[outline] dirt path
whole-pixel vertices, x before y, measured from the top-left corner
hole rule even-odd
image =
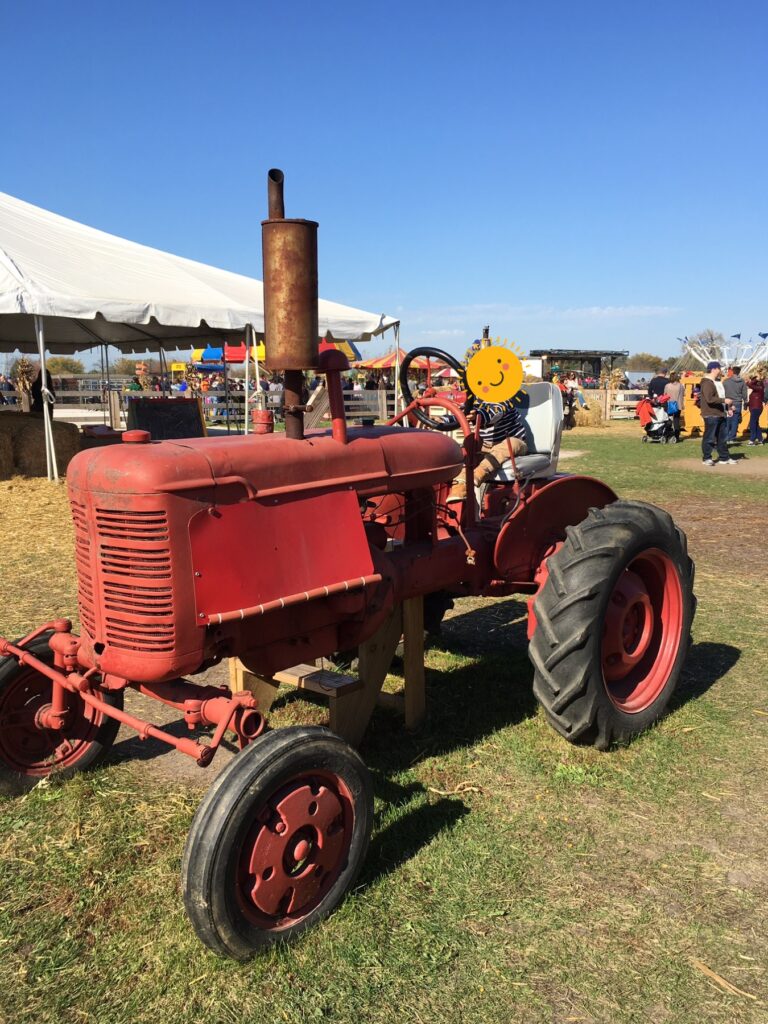
[[[736,460],[737,465],[719,467],[719,472],[723,473],[727,472],[749,477],[762,479],[768,477],[768,460],[755,458],[751,459],[747,453],[731,451],[731,457]],[[706,474],[710,474],[718,470],[718,466],[712,467],[704,465],[701,457],[677,460],[668,464],[671,468],[679,470],[693,470]]]
[[[754,576],[756,580],[763,577],[762,557],[755,548],[755,540],[761,536],[765,521],[765,510],[759,505],[737,499],[717,499],[710,496],[700,502],[690,498],[678,499],[671,496],[663,504],[687,535],[690,554],[701,569],[716,570],[719,566],[732,577]],[[737,473],[741,471],[736,467],[723,467],[720,472]]]
[[[189,757],[162,742],[153,739],[141,740],[132,729],[122,726],[109,757],[111,763],[131,763],[144,777],[148,772],[154,780],[176,783],[205,790],[237,753],[237,747],[230,733],[209,766],[203,769]],[[128,689],[125,693],[125,710],[168,731],[174,736],[194,738],[203,735],[198,732],[193,733],[188,730],[182,716],[174,709]],[[222,664],[194,677],[194,682],[207,685],[229,684],[228,665]]]

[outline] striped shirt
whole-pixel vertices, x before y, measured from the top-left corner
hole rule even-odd
[[[503,441],[508,437],[514,437],[526,441],[525,425],[519,412],[512,400],[499,403],[479,402],[476,407],[482,418],[482,425],[480,431],[480,436],[484,444],[497,444]]]

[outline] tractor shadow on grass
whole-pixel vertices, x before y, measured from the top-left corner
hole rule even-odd
[[[416,763],[425,755],[445,754],[455,749],[472,746],[506,726],[514,725],[535,715],[538,706],[532,691],[532,669],[527,654],[526,622],[520,620],[527,612],[525,601],[510,599],[456,614],[444,622],[441,636],[428,645],[441,660],[455,660],[456,664],[438,670],[426,668],[427,720],[415,734],[405,733],[400,715],[379,710],[375,713],[364,742],[364,754],[369,764],[389,774],[404,770]],[[403,667],[396,659],[392,669],[396,674]]]
[[[375,795],[388,807],[387,816],[393,818],[384,828],[376,829],[361,880],[363,887],[396,870],[441,833],[450,829],[470,811],[460,791],[444,796],[437,781],[432,791],[421,782],[398,783],[394,778],[428,757],[439,757],[459,748],[472,747],[500,729],[534,716],[537,706],[531,687],[532,672],[526,651],[525,605],[523,601],[511,599],[455,614],[445,621],[440,638],[429,645],[436,654],[456,657],[457,665],[440,670],[428,669],[426,677],[428,717],[416,733],[406,733],[400,715],[378,709],[372,718],[361,752],[373,774]],[[396,675],[401,667],[396,661],[392,668]]]
[[[690,649],[676,690],[671,699],[667,714],[676,711],[687,703],[700,697],[733,668],[741,656],[741,650],[731,645],[713,642],[694,643]]]
[[[365,887],[398,868],[442,832],[451,828],[470,811],[461,794],[441,795],[438,782],[429,801],[424,803],[430,789],[421,783],[400,784],[392,779],[427,757],[440,756],[458,748],[474,746],[502,728],[535,716],[538,706],[532,691],[532,669],[527,659],[526,602],[511,599],[454,616],[445,623],[440,641],[431,645],[438,650],[473,658],[470,664],[439,672],[427,671],[428,718],[419,732],[407,734],[398,715],[377,711],[364,741],[363,756],[374,775],[375,795],[389,807],[403,808],[390,824],[375,833],[361,881]],[[703,695],[739,661],[740,650],[730,645],[706,641],[692,646],[676,692],[669,706],[670,713]]]

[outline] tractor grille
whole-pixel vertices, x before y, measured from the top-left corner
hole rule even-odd
[[[137,511],[125,512],[97,508],[95,513],[104,618],[105,641],[117,649],[147,652],[169,652],[174,648],[174,622],[168,518],[163,511]]]
[[[82,626],[89,636],[122,650],[149,652],[167,652],[174,649],[174,625],[168,519],[162,511],[124,513],[113,510],[95,509],[95,537],[90,531],[84,503],[72,500],[71,508],[75,531],[75,555],[78,578],[78,603]],[[100,580],[100,594],[96,594],[93,559],[94,542]],[[97,627],[97,597],[100,598],[102,620]]]
[[[81,623],[90,636],[94,638],[96,631],[92,574],[90,558],[90,543],[84,505],[72,499],[70,503],[75,532],[75,557],[78,579],[78,604]]]

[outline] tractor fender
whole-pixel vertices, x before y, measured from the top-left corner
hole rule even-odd
[[[597,479],[581,475],[561,474],[539,486],[535,481],[499,531],[494,550],[494,569],[499,579],[509,582],[534,583],[537,570],[544,557],[556,544],[564,539],[566,527],[575,525],[585,518],[592,507],[601,508],[617,500],[617,496],[608,486]]]

